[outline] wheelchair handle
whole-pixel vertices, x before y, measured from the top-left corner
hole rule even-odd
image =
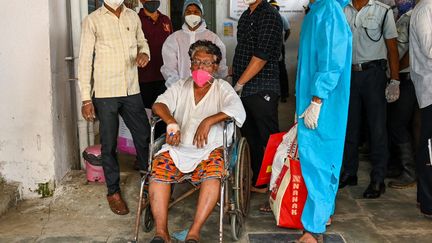
[[[162,121],[162,120],[159,116],[153,115],[152,114],[151,120],[151,124],[153,128],[158,122]]]

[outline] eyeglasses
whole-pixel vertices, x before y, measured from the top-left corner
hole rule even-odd
[[[194,59],[192,59],[191,62],[192,65],[195,66],[199,66],[203,65],[205,67],[210,67],[212,65],[216,63],[213,61],[202,61]]]

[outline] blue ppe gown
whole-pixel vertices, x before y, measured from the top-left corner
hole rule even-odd
[[[296,85],[296,110],[298,115],[302,114],[310,104],[313,96],[321,98],[322,104],[318,122],[318,127],[314,130],[306,128],[303,119],[298,119],[298,134],[299,154],[302,172],[308,192],[308,195],[302,215],[302,222],[305,230],[314,233],[325,233],[325,225],[329,218],[334,212],[335,199],[338,188],[339,176],[342,162],[348,112],[350,85],[350,77],[352,57],[352,35],[342,8],[347,4],[349,0],[317,0],[310,5],[310,11],[305,17],[301,28],[298,65]]]

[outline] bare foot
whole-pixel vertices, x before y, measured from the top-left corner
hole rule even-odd
[[[271,206],[270,208],[270,203],[268,202],[266,202],[260,206],[259,211],[263,213],[271,213],[272,211]]]
[[[326,224],[326,226],[330,226],[332,223],[332,217],[330,217]]]
[[[322,239],[322,234],[321,237],[320,235],[321,239],[318,239],[318,240],[313,237],[315,236],[311,236],[313,235],[307,232],[306,232],[296,241],[299,243],[316,243],[323,242]]]
[[[155,235],[153,239],[158,238],[162,238],[165,242],[170,243],[171,243],[171,238],[169,232],[166,230],[156,230]]]

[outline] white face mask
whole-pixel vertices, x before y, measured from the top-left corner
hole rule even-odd
[[[253,4],[257,1],[255,0],[243,0],[244,3],[248,5]]]
[[[194,28],[199,24],[201,23],[201,16],[195,15],[188,15],[186,16],[185,17],[185,21],[189,27]]]
[[[123,4],[124,0],[104,0],[105,3],[110,7],[115,10]]]

